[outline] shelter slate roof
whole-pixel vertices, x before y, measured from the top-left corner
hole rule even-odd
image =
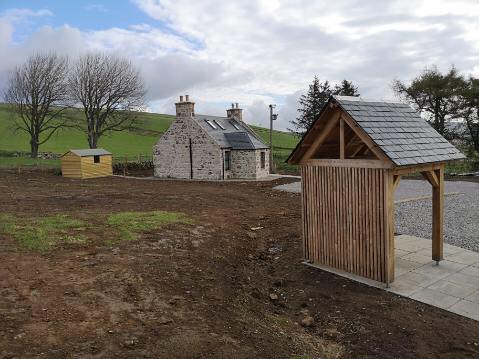
[[[218,116],[202,115],[197,114],[194,118],[198,123],[215,141],[221,148],[230,148],[236,150],[244,150],[265,149],[269,148],[256,134],[251,128],[242,121],[238,121],[232,118],[222,117]]]
[[[358,97],[332,96],[343,110],[347,112],[370,137],[379,148],[398,166],[413,165],[462,159],[466,157],[427,123],[417,112],[408,105],[403,103],[368,100]]]
[[[84,157],[99,155],[111,155],[111,153],[102,148],[99,148],[95,149],[82,149],[72,150],[68,151],[71,152],[77,155],[77,156]]]
[[[346,112],[350,115],[353,119],[392,162],[397,166],[406,166],[463,159],[467,158],[435,130],[413,109],[407,104],[396,102],[368,100],[360,97],[342,96],[331,96],[318,117],[318,120],[329,104],[334,101]],[[299,151],[303,151],[301,144],[310,132],[313,124],[289,157],[288,162]]]

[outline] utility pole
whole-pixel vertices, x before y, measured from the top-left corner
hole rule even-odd
[[[270,125],[269,144],[270,148],[269,157],[270,173],[273,173],[275,169],[274,167],[273,158],[273,121],[276,120],[278,115],[273,113],[273,109],[277,106],[273,104],[269,104],[270,112]]]

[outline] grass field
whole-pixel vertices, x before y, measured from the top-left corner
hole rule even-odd
[[[114,156],[122,159],[126,156],[136,159],[138,155],[151,156],[153,147],[163,133],[167,130],[174,119],[175,116],[150,113],[138,113],[140,130],[117,132],[103,136],[100,140],[99,146],[111,151]],[[26,133],[13,131],[12,126],[13,116],[8,110],[8,106],[0,103],[0,167],[23,165],[41,165],[49,167],[56,167],[60,164],[58,160],[38,160],[30,159],[26,155],[21,157],[12,157],[11,153],[16,152],[29,153],[29,138]],[[65,129],[54,134],[50,140],[40,147],[40,152],[49,152],[57,154],[61,154],[71,149],[88,148],[86,134],[78,130],[72,129]],[[296,137],[286,132],[274,131],[273,138],[275,149],[277,168],[282,169],[289,168],[286,164],[278,162],[285,160],[298,141]],[[258,135],[268,144],[269,138],[269,129],[253,126]],[[67,115],[81,123],[83,114],[78,110],[71,110]]]

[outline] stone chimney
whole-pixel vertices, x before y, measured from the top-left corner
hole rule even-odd
[[[180,102],[175,103],[176,109],[176,117],[181,117],[185,118],[194,117],[194,107],[195,103],[189,101],[189,95],[185,95],[185,99],[184,101],[183,96],[180,96],[179,101]]]
[[[239,109],[238,103],[232,104],[232,107],[229,109],[227,109],[227,117],[229,118],[233,118],[239,121],[242,121],[242,111],[243,111],[240,107]]]

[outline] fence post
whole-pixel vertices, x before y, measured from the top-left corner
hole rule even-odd
[[[20,164],[19,157],[17,157],[16,160],[17,174],[20,175]]]
[[[127,155],[125,155],[124,162],[123,171],[123,175],[126,176],[127,163],[128,159],[127,160]]]

